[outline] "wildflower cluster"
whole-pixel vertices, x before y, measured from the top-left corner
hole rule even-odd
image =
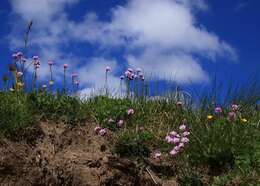
[[[106,136],[107,134],[107,129],[106,128],[102,128],[98,126],[94,128],[94,132],[98,135],[102,136]]]
[[[179,127],[179,132],[173,131],[169,133],[170,134],[166,136],[165,140],[169,143],[174,145],[172,150],[170,151],[170,155],[173,156],[175,156],[184,149],[185,145],[189,143],[189,138],[190,133],[187,126],[185,120]]]

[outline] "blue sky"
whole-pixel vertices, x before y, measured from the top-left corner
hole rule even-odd
[[[113,67],[109,79],[110,89],[117,89],[119,85],[119,77],[127,67],[142,68],[147,76],[151,74],[161,81],[173,80],[181,85],[198,86],[211,85],[213,76],[217,73],[217,79],[224,82],[232,78],[236,81],[248,83],[248,78],[259,70],[260,48],[260,18],[260,0],[230,0],[226,1],[214,0],[98,0],[12,0],[1,0],[0,5],[0,20],[2,24],[0,31],[0,56],[1,60],[0,67],[0,74],[4,74],[7,64],[11,62],[11,56],[13,52],[23,50],[23,36],[29,19],[34,21],[27,56],[29,58],[34,55],[39,55],[41,59],[41,65],[40,76],[42,85],[47,82],[49,75],[47,61],[51,58],[55,63],[55,80],[58,85],[62,77],[62,64],[69,63],[69,73],[78,72],[83,90],[87,92],[93,88],[97,89],[103,86],[105,77],[104,70],[107,65]]]

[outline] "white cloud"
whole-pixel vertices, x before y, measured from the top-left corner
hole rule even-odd
[[[108,64],[116,72],[123,66],[111,57],[98,57],[92,56],[90,62],[86,62],[89,56],[75,56],[71,53],[69,54],[64,51],[62,47],[74,43],[87,43],[96,44],[109,52],[120,47],[125,49],[121,57],[125,57],[127,65],[143,68],[147,74],[152,73],[157,75],[161,80],[166,79],[174,79],[177,83],[200,82],[207,82],[209,78],[199,62],[199,58],[207,58],[214,61],[217,57],[224,57],[233,60],[237,59],[236,52],[233,47],[212,32],[207,30],[196,18],[197,11],[206,11],[210,10],[207,4],[202,0],[129,0],[125,5],[114,7],[111,11],[111,17],[110,21],[101,21],[96,13],[86,13],[81,21],[76,22],[68,18],[67,6],[75,5],[88,1],[80,0],[15,0],[11,0],[11,4],[13,9],[13,13],[22,17],[22,20],[18,21],[9,37],[11,46],[17,48],[22,46],[17,30],[21,29],[18,25],[32,19],[35,21],[32,34],[30,38],[31,48],[38,51],[38,53],[44,61],[50,58],[56,60],[58,67],[64,63],[68,63],[73,66],[72,71],[79,70],[81,81],[84,86],[100,88],[104,85],[104,69]],[[110,86],[114,89],[118,88],[119,81],[113,72],[110,77]],[[42,73],[42,77],[46,77],[48,72],[46,64],[41,68],[45,69]],[[56,73],[57,79],[62,75],[62,71]]]

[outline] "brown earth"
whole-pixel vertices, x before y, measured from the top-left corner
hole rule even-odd
[[[29,186],[33,185],[42,186],[56,186],[60,185],[65,186],[97,186],[101,185],[108,186],[135,186],[150,186],[154,185],[173,186],[178,184],[173,180],[162,181],[150,170],[139,168],[136,162],[125,158],[120,158],[111,152],[108,138],[95,135],[93,131],[94,125],[88,124],[71,128],[64,124],[45,123],[41,123],[39,128],[33,133],[38,136],[29,138],[25,141],[12,141],[5,139],[0,139],[0,185],[14,185]]]

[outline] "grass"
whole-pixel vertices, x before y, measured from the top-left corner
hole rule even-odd
[[[227,116],[230,109],[229,107],[223,108],[223,113],[219,115],[214,114],[214,108],[209,101],[195,108],[189,106],[179,106],[173,100],[163,101],[147,101],[143,99],[113,99],[103,96],[96,97],[86,101],[81,101],[76,98],[64,95],[58,94],[54,96],[47,93],[33,93],[5,92],[0,94],[0,131],[1,135],[10,138],[15,135],[19,135],[21,131],[29,127],[34,126],[40,121],[46,120],[61,121],[73,126],[86,120],[91,120],[103,127],[109,128],[113,133],[113,147],[114,151],[122,156],[142,161],[151,156],[152,152],[158,150],[162,152],[164,159],[177,166],[179,171],[176,172],[176,176],[182,185],[199,185],[203,183],[203,176],[207,175],[210,177],[208,181],[211,185],[230,185],[234,184],[247,185],[256,185],[259,183],[260,161],[260,137],[259,133],[260,129],[260,112],[256,109],[255,105],[244,104],[240,102],[236,120],[229,120]],[[165,137],[171,130],[177,130],[180,124],[185,118],[191,133],[189,145],[179,154],[175,157],[170,157],[169,152],[173,146],[165,143]],[[120,129],[116,127],[116,122],[122,119],[125,121],[124,127]],[[135,112],[132,116],[127,116],[127,110],[132,107]],[[213,114],[213,119],[207,120],[207,114]],[[240,118],[246,118],[248,122],[243,122]],[[110,118],[114,120],[114,123],[107,122]]]

